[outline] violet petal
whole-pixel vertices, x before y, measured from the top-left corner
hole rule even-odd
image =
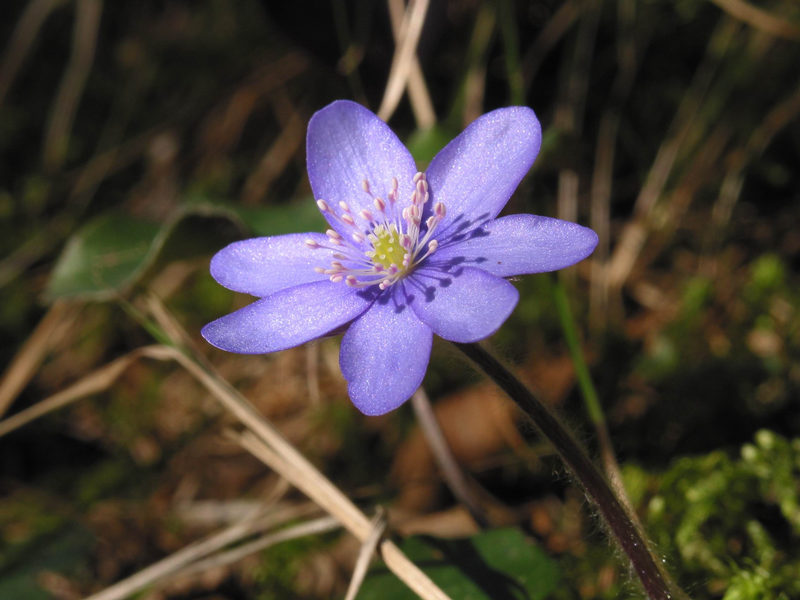
[[[366,294],[362,294],[340,283],[332,283],[326,280],[302,285],[282,290],[212,322],[202,329],[201,334],[209,343],[223,350],[246,354],[268,353],[293,347],[326,334],[349,322],[365,311],[372,301]]]
[[[464,234],[461,240],[458,235],[439,248],[429,260],[429,264],[443,267],[474,266],[500,277],[553,271],[573,265],[591,254],[598,242],[597,234],[590,229],[573,223],[553,218],[524,214],[500,217]]]
[[[432,203],[443,202],[448,212],[437,230],[437,239],[442,241],[455,234],[472,228],[496,216],[505,205],[533,163],[541,144],[541,128],[533,111],[525,107],[510,107],[493,111],[478,118],[434,157],[426,173],[432,196]]]
[[[351,101],[335,101],[313,115],[308,125],[307,142],[307,167],[310,182],[315,198],[323,200],[340,215],[339,201],[347,202],[358,224],[366,228],[369,224],[358,216],[362,209],[375,211],[373,196],[378,196],[386,201],[394,177],[398,182],[398,203],[404,206],[408,201],[415,187],[412,180],[416,170],[414,159],[389,126],[367,109]],[[348,239],[353,231],[323,212],[333,228]],[[371,195],[364,191],[363,184],[365,180],[369,183]]]
[[[355,406],[363,413],[369,415],[380,415],[395,409],[407,400],[421,384],[428,365],[432,342],[432,333],[430,328],[421,322],[409,305],[398,304],[386,294],[373,304],[371,308],[352,323],[342,339],[340,353],[340,366],[343,374],[348,383],[348,394]]]
[[[305,233],[247,239],[230,244],[215,254],[211,261],[210,270],[214,279],[226,288],[260,297],[268,296],[280,290],[315,281],[328,280],[328,274],[314,272],[314,267],[328,268],[331,261],[331,251],[325,248],[310,248],[304,241],[312,240],[320,244],[328,244],[327,236],[317,233]]]
[[[403,283],[407,295],[414,298],[409,301],[417,316],[439,336],[450,341],[466,343],[480,340],[494,333],[511,314],[519,298],[519,293],[512,284],[481,269],[460,266],[446,272],[424,267],[419,269]]]

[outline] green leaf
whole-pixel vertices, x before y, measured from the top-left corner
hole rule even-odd
[[[415,131],[407,141],[407,145],[412,155],[420,167],[428,164],[435,156],[458,132],[454,132],[445,126],[438,124],[428,129]]]
[[[57,262],[48,284],[46,295],[48,299],[75,298],[107,300],[124,291],[137,281],[156,258],[169,237],[180,223],[190,217],[225,218],[239,225],[246,235],[276,235],[294,232],[324,230],[324,220],[312,199],[286,206],[244,207],[208,201],[204,198],[189,201],[161,225],[119,213],[110,213],[93,219],[70,238]]]
[[[157,224],[120,214],[113,213],[101,216],[89,222],[71,237],[56,264],[47,288],[47,296],[51,299],[70,297],[81,297],[99,299],[106,299],[133,283],[147,265],[161,227]]]
[[[466,539],[446,540],[424,536],[408,538],[402,545],[403,550],[448,596],[462,600],[544,600],[554,591],[560,580],[560,571],[556,562],[517,529],[507,528],[487,531]],[[416,600],[416,595],[383,566],[372,571],[365,581],[358,596],[358,600]]]

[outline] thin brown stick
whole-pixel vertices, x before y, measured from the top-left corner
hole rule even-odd
[[[65,157],[72,123],[93,62],[100,21],[103,0],[78,0],[76,7],[76,15],[73,33],[73,46],[71,55],[63,76],[49,116],[43,147],[43,162],[46,168],[53,170],[60,167]]]
[[[425,391],[420,387],[413,395],[411,401],[418,423],[448,486],[456,499],[464,505],[478,524],[483,527],[489,526],[489,517],[476,496],[472,491],[469,478],[455,459],[447,442]]]
[[[386,122],[394,112],[406,87],[412,67],[412,60],[415,54],[424,23],[427,11],[429,0],[415,0],[409,7],[401,25],[397,36],[398,42],[393,58],[391,67],[382,102],[377,115]]]

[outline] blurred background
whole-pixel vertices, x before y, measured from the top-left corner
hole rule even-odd
[[[323,229],[306,180],[304,139],[309,116],[336,98],[351,98],[382,114],[423,166],[472,119],[493,108],[520,103],[535,109],[545,129],[541,155],[505,210],[562,217],[595,228],[601,243],[592,257],[561,275],[630,498],[669,568],[693,598],[800,598],[800,286],[800,5],[792,0],[446,1],[359,0],[297,1],[142,0],[7,0],[0,7],[0,418],[12,418],[46,400],[57,409],[19,426],[0,428],[0,599],[84,598],[266,505],[281,506],[287,522],[302,522],[316,507],[223,434],[233,421],[181,366],[149,358],[136,349],[161,341],[152,314],[171,324],[332,480],[366,510],[386,505],[392,532],[420,541],[476,536],[477,527],[448,491],[409,405],[381,418],[366,418],[350,405],[339,369],[336,337],[269,356],[236,356],[213,350],[198,337],[201,325],[249,301],[218,286],[208,274],[208,258],[226,243],[246,237]],[[578,489],[515,409],[439,339],[425,384],[455,457],[489,498],[494,525],[523,532],[543,572],[538,595],[508,597],[635,598],[637,589],[609,546]],[[354,538],[335,531],[280,544],[236,562],[168,579],[141,598],[342,598],[359,548]],[[521,304],[490,342],[546,401],[559,410],[596,455],[600,453],[563,336],[550,275],[520,278]],[[361,598],[404,598],[402,586],[377,572]],[[416,59],[397,66],[397,45],[418,33]],[[457,546],[427,545],[433,563]],[[423,7],[422,27],[414,32],[413,15]]]

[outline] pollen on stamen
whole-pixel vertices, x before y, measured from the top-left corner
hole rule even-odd
[[[319,243],[312,239],[309,238],[304,240],[305,245],[310,248],[315,249],[319,248],[321,247]]]
[[[345,201],[340,201],[339,204],[340,208],[346,213],[350,213],[350,209],[348,205]]]
[[[328,204],[323,200],[319,198],[316,202],[318,207],[321,212],[329,212],[330,208]]]

